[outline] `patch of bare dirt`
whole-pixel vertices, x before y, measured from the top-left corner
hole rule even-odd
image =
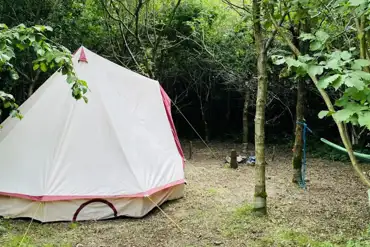
[[[368,225],[370,219],[366,186],[362,185],[349,164],[308,158],[308,190],[304,191],[291,183],[291,151],[287,150],[276,151],[274,162],[270,161],[271,150],[268,151],[267,182],[268,206],[268,218],[256,218],[249,213],[252,204],[254,187],[254,167],[244,165],[235,170],[225,167],[224,159],[235,144],[216,144],[211,146],[217,158],[206,148],[200,145],[194,145],[194,159],[187,161],[186,171],[187,183],[184,199],[167,203],[161,207],[182,230],[178,229],[162,212],[157,209],[142,219],[122,219],[94,222],[83,222],[74,227],[69,223],[61,223],[45,224],[33,223],[28,234],[29,239],[38,246],[49,243],[58,246],[70,244],[88,247],[119,246],[141,247],[148,246],[184,247],[199,246],[319,246],[326,241],[340,245],[354,236],[358,236]],[[9,233],[0,236],[0,245],[4,246],[17,236],[22,236],[30,221],[3,221],[3,225]],[[370,166],[364,165],[366,171]]]

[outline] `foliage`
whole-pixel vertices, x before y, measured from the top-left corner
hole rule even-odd
[[[82,98],[87,102],[87,98],[84,95],[88,89],[86,82],[78,78],[73,68],[72,57],[70,51],[63,46],[53,44],[48,40],[44,34],[47,31],[52,31],[52,28],[48,26],[37,25],[32,27],[27,27],[22,24],[12,28],[8,28],[8,26],[4,24],[0,24],[0,72],[9,72],[13,80],[18,80],[19,76],[17,69],[13,64],[14,59],[15,60],[18,53],[28,49],[33,51],[35,55],[35,59],[33,61],[33,70],[36,71],[46,72],[49,70],[56,69],[60,70],[63,75],[66,75],[66,80],[71,86],[73,97],[78,100]],[[0,91],[0,98],[5,108],[10,108],[12,111],[12,115],[20,118],[22,116],[17,109],[18,107],[13,96]]]

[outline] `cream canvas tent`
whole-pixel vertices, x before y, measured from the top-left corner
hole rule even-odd
[[[0,131],[0,216],[13,218],[22,217],[30,217],[42,222],[59,221],[108,219],[117,216],[142,217],[156,206],[168,200],[183,197],[184,181],[184,161],[182,152],[172,120],[170,108],[170,100],[157,81],[152,80],[115,64],[81,46],[74,55],[73,62],[77,75],[88,83],[90,90],[87,94],[89,102],[77,101],[72,98],[70,88],[63,74],[56,72],[19,108],[25,117],[21,120],[9,118],[2,123],[3,127]]]

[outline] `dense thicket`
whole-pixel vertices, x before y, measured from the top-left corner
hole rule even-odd
[[[256,89],[256,55],[251,21],[248,15],[222,2],[207,0],[165,1],[116,1],[82,0],[75,1],[29,0],[12,1],[6,0],[0,6],[0,22],[12,27],[22,23],[28,26],[39,24],[51,26],[54,30],[47,35],[54,42],[62,45],[73,51],[83,45],[113,61],[138,72],[159,80],[178,107],[205,139],[213,139],[228,138],[241,142],[243,138],[243,107],[247,98],[247,113],[249,130],[249,142],[253,142]],[[291,142],[295,126],[296,77],[280,77],[280,67],[273,66],[269,59],[268,66],[268,95],[266,109],[266,137],[268,141]],[[1,73],[0,89],[13,94],[18,103],[22,103],[35,91],[52,72],[37,74],[32,68],[32,57],[26,51],[15,62],[17,69],[23,72],[17,81],[12,80],[6,73]],[[308,108],[305,117],[311,127],[319,133],[326,131],[324,136],[332,138],[337,135],[332,123],[326,120],[318,120],[317,113],[323,109],[323,104],[314,88],[309,83],[307,96],[310,100],[305,102]],[[181,136],[190,138],[197,137],[187,123],[174,108],[175,123]],[[282,42],[274,42],[268,57],[287,48]]]

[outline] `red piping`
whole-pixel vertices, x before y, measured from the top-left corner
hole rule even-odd
[[[149,196],[160,191],[164,190],[177,185],[186,183],[184,179],[181,179],[165,185],[153,189],[147,190],[149,191],[134,194],[126,195],[63,195],[53,196],[47,195],[39,196],[35,196],[24,194],[16,193],[0,192],[0,196],[6,196],[20,198],[34,201],[38,201],[47,202],[53,201],[74,200],[85,199],[106,198],[104,199],[125,198],[140,198],[144,197]]]
[[[160,90],[163,102],[168,120],[171,127],[172,132],[177,148],[179,153],[182,158],[183,167],[185,167],[185,163],[183,150],[182,150],[181,146],[176,130],[172,117],[171,110],[171,100],[160,84]]]

